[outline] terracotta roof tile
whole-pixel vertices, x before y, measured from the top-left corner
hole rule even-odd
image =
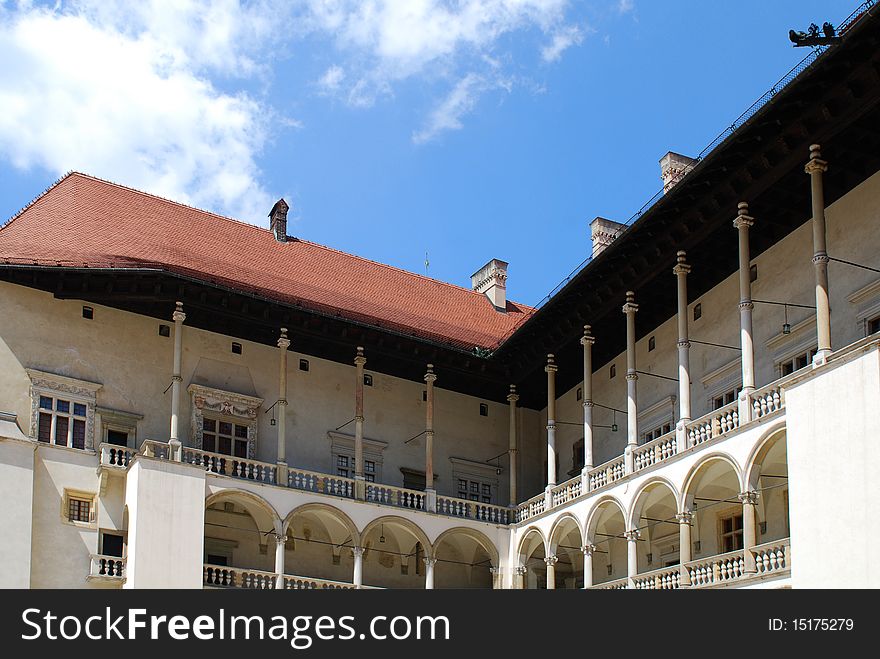
[[[70,173],[0,229],[0,259],[5,262],[74,267],[158,268],[247,291],[269,298],[466,349],[495,347],[509,332],[534,313],[534,309],[508,301],[506,314],[497,312],[482,294],[302,240],[277,242],[270,231],[78,173]]]

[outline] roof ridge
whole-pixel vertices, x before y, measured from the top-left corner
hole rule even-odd
[[[163,202],[222,220],[230,222],[248,229],[271,234],[271,229],[261,227],[257,225],[180,202],[83,172],[72,170],[59,179],[10,219],[4,226],[22,214],[64,180],[73,176],[77,176]],[[423,275],[395,266],[308,240],[296,237],[296,241],[305,244],[367,263],[404,274],[411,277],[445,286],[468,293],[477,294],[473,290],[462,286]],[[533,307],[511,300],[511,303],[524,310],[534,310]]]

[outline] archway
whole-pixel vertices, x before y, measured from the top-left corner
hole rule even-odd
[[[630,519],[630,528],[638,529],[640,533],[637,556],[638,560],[638,572],[647,572],[680,564],[680,550],[679,522],[676,517],[678,510],[678,497],[672,485],[664,480],[655,480],[645,484],[635,498]]]
[[[466,528],[454,528],[444,532],[434,541],[434,554],[437,561],[435,568],[435,588],[492,588],[494,576],[492,569],[498,566],[498,551],[488,538],[478,531]]]
[[[423,531],[411,521],[398,516],[386,516],[375,519],[367,525],[361,534],[364,549],[363,564],[363,581],[364,585],[388,588],[425,588],[427,572],[426,559],[433,558],[431,545]]]
[[[624,509],[616,499],[604,499],[592,511],[588,519],[586,535],[589,543],[595,547],[592,560],[592,582],[593,586],[627,577],[627,548],[625,535],[626,525]]]
[[[758,531],[757,542],[761,544],[786,538],[790,535],[789,518],[788,493],[787,438],[784,429],[769,435],[757,448],[747,471],[747,482],[751,491],[757,491],[759,495],[757,510]]]
[[[286,535],[285,550],[285,573],[295,581],[297,576],[305,580],[315,578],[347,584],[352,583],[354,558],[351,549],[360,544],[360,537],[355,525],[347,515],[333,506],[320,503],[309,503],[290,512],[284,522],[283,529]]]
[[[726,456],[714,455],[703,460],[694,467],[686,482],[684,493],[684,509],[693,513],[693,523],[691,534],[693,560],[742,550],[744,545],[743,508],[738,496],[742,490],[740,474],[734,462]]]
[[[550,553],[558,558],[555,567],[555,587],[559,589],[564,588],[570,589],[583,588],[584,574],[583,541],[580,523],[572,515],[562,515],[556,522],[550,534]]]
[[[546,589],[546,541],[542,533],[537,528],[530,528],[521,538],[518,554],[518,566],[522,574],[520,575],[522,588],[529,589]]]

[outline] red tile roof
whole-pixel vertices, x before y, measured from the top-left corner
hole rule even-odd
[[[496,347],[505,336],[534,312],[534,308],[507,302],[507,313],[498,313],[482,294],[302,240],[276,241],[270,231],[78,173],[71,172],[0,229],[0,262],[68,267],[157,268],[318,311],[465,349]]]

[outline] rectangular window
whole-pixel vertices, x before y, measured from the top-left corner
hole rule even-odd
[[[101,553],[106,556],[121,557],[123,556],[124,541],[122,535],[108,532],[102,532],[101,541]]]
[[[308,372],[310,367],[309,365],[309,361],[306,359],[300,359],[299,362],[299,370],[306,372]]]
[[[656,340],[654,336],[649,337],[648,346],[648,351],[652,351],[655,350],[656,346]]]
[[[743,515],[739,513],[720,518],[721,542],[722,553],[726,553],[740,550],[744,548],[743,533]]]
[[[107,442],[111,444],[122,446],[128,446],[128,433],[121,431],[116,430],[108,429],[107,434]]]
[[[875,318],[871,319],[867,322],[868,333],[869,335],[875,333],[880,332],[880,317]]]
[[[717,410],[726,405],[732,403],[737,400],[742,387],[736,387],[736,388],[713,398],[713,410]]]
[[[465,479],[458,479],[458,498],[468,500],[484,503],[492,503],[492,488],[491,484]]]
[[[90,522],[90,517],[91,501],[72,497],[68,498],[68,517],[69,521]]]
[[[479,412],[480,416],[488,416],[488,405],[485,403],[480,403],[479,408]]]
[[[698,303],[694,306],[693,311],[693,320],[695,321],[700,319],[702,314],[702,310],[701,303]]]
[[[611,379],[615,378],[616,374],[616,365],[611,365],[610,370],[610,377]]]
[[[779,371],[781,376],[783,377],[803,368],[810,364],[816,352],[816,348],[803,353],[802,353],[779,364]]]
[[[248,430],[247,426],[231,422],[205,417],[203,421],[203,450],[247,459],[248,439]]]
[[[672,423],[666,423],[642,434],[643,443],[646,443],[658,438],[672,431]]]
[[[367,482],[375,482],[376,472],[376,465],[375,461],[365,460],[364,463],[364,477]]]
[[[87,423],[87,406],[82,403],[72,402],[68,400],[41,395],[39,399],[38,433],[38,441],[81,449],[85,449],[85,443]]]
[[[368,386],[372,387],[373,385],[373,378],[371,374],[364,374],[363,379],[363,385]]]

